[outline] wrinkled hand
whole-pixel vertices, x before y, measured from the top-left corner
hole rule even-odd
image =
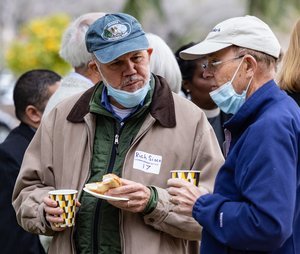
[[[44,208],[45,216],[46,219],[49,223],[50,224],[53,231],[62,231],[66,229],[66,228],[57,227],[53,224],[56,223],[62,223],[65,221],[59,216],[64,212],[62,208],[58,207],[58,206],[57,202],[51,199],[50,197],[46,196],[43,200],[44,204]],[[77,200],[76,202],[76,206],[80,206],[80,204]]]
[[[136,213],[141,212],[143,212],[149,200],[151,193],[151,192],[148,187],[145,186],[139,183],[138,183],[128,180],[121,178],[122,184],[122,186],[115,188],[111,189],[104,194],[107,195],[118,197],[128,198],[130,200],[126,201],[111,201],[113,200],[108,201],[110,204],[118,208],[128,211]]]
[[[173,209],[172,208],[173,211],[184,215],[191,216],[192,216],[192,213],[193,207],[196,201],[199,197],[208,193],[210,192],[203,187],[197,187],[195,186],[191,183],[182,179],[169,179],[167,183],[169,187],[168,190],[169,194],[171,195],[170,202],[174,204],[175,205]]]

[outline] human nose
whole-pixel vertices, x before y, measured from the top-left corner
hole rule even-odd
[[[213,77],[213,70],[212,72],[211,68],[204,68],[203,71],[203,78],[205,78],[205,79]]]
[[[124,75],[132,75],[136,73],[137,73],[136,67],[134,62],[130,61],[129,61],[125,63],[124,68],[124,72],[123,70]]]

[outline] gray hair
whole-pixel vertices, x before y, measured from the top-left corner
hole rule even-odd
[[[105,13],[97,12],[93,13],[89,13],[82,15],[72,22],[69,26],[65,31],[62,39],[60,51],[59,53],[61,57],[73,67],[82,67],[87,65],[92,59],[92,55],[87,51],[85,41],[85,35],[90,25],[95,21],[105,15]]]
[[[180,69],[174,54],[170,48],[162,38],[157,35],[150,33],[146,33],[146,36],[149,42],[149,48],[153,48],[153,52],[151,56],[150,63],[150,69],[152,73],[159,75],[165,78],[167,81],[171,90],[177,94],[181,89],[182,77]]]
[[[282,54],[281,52],[278,58],[275,58],[275,57],[262,52],[246,48],[235,46],[234,45],[234,50],[239,53],[244,54],[248,54],[253,56],[257,62],[263,63],[267,68],[271,67],[275,69],[276,71],[277,65],[280,61],[282,56]]]

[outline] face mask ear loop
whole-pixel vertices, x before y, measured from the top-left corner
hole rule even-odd
[[[245,90],[246,96],[247,94],[247,92],[249,88],[251,83],[252,83],[253,77],[254,76],[252,76],[248,83],[248,84]]]
[[[108,84],[108,83],[102,72],[100,68],[100,65],[99,67],[97,62],[96,58],[97,59],[95,55],[94,56],[95,60],[94,58],[94,60],[97,68],[99,72],[101,77],[104,84],[104,85]]]
[[[237,74],[240,67],[243,61],[244,57],[243,57],[236,70],[230,82],[232,83]]]
[[[102,73],[102,72],[99,66],[96,64],[98,70],[101,76],[102,80],[105,85],[108,84],[108,83],[103,74]]]

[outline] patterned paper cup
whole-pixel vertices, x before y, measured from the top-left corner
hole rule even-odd
[[[63,209],[64,213],[59,216],[64,219],[64,223],[55,223],[54,225],[57,227],[71,227],[75,225],[75,221],[76,199],[78,191],[77,190],[66,189],[62,189],[58,190],[55,190],[48,193],[51,199],[57,201],[59,207]]]
[[[171,177],[173,178],[177,178],[185,180],[190,182],[196,186],[199,186],[200,175],[201,171],[197,170],[172,170],[171,173]]]

